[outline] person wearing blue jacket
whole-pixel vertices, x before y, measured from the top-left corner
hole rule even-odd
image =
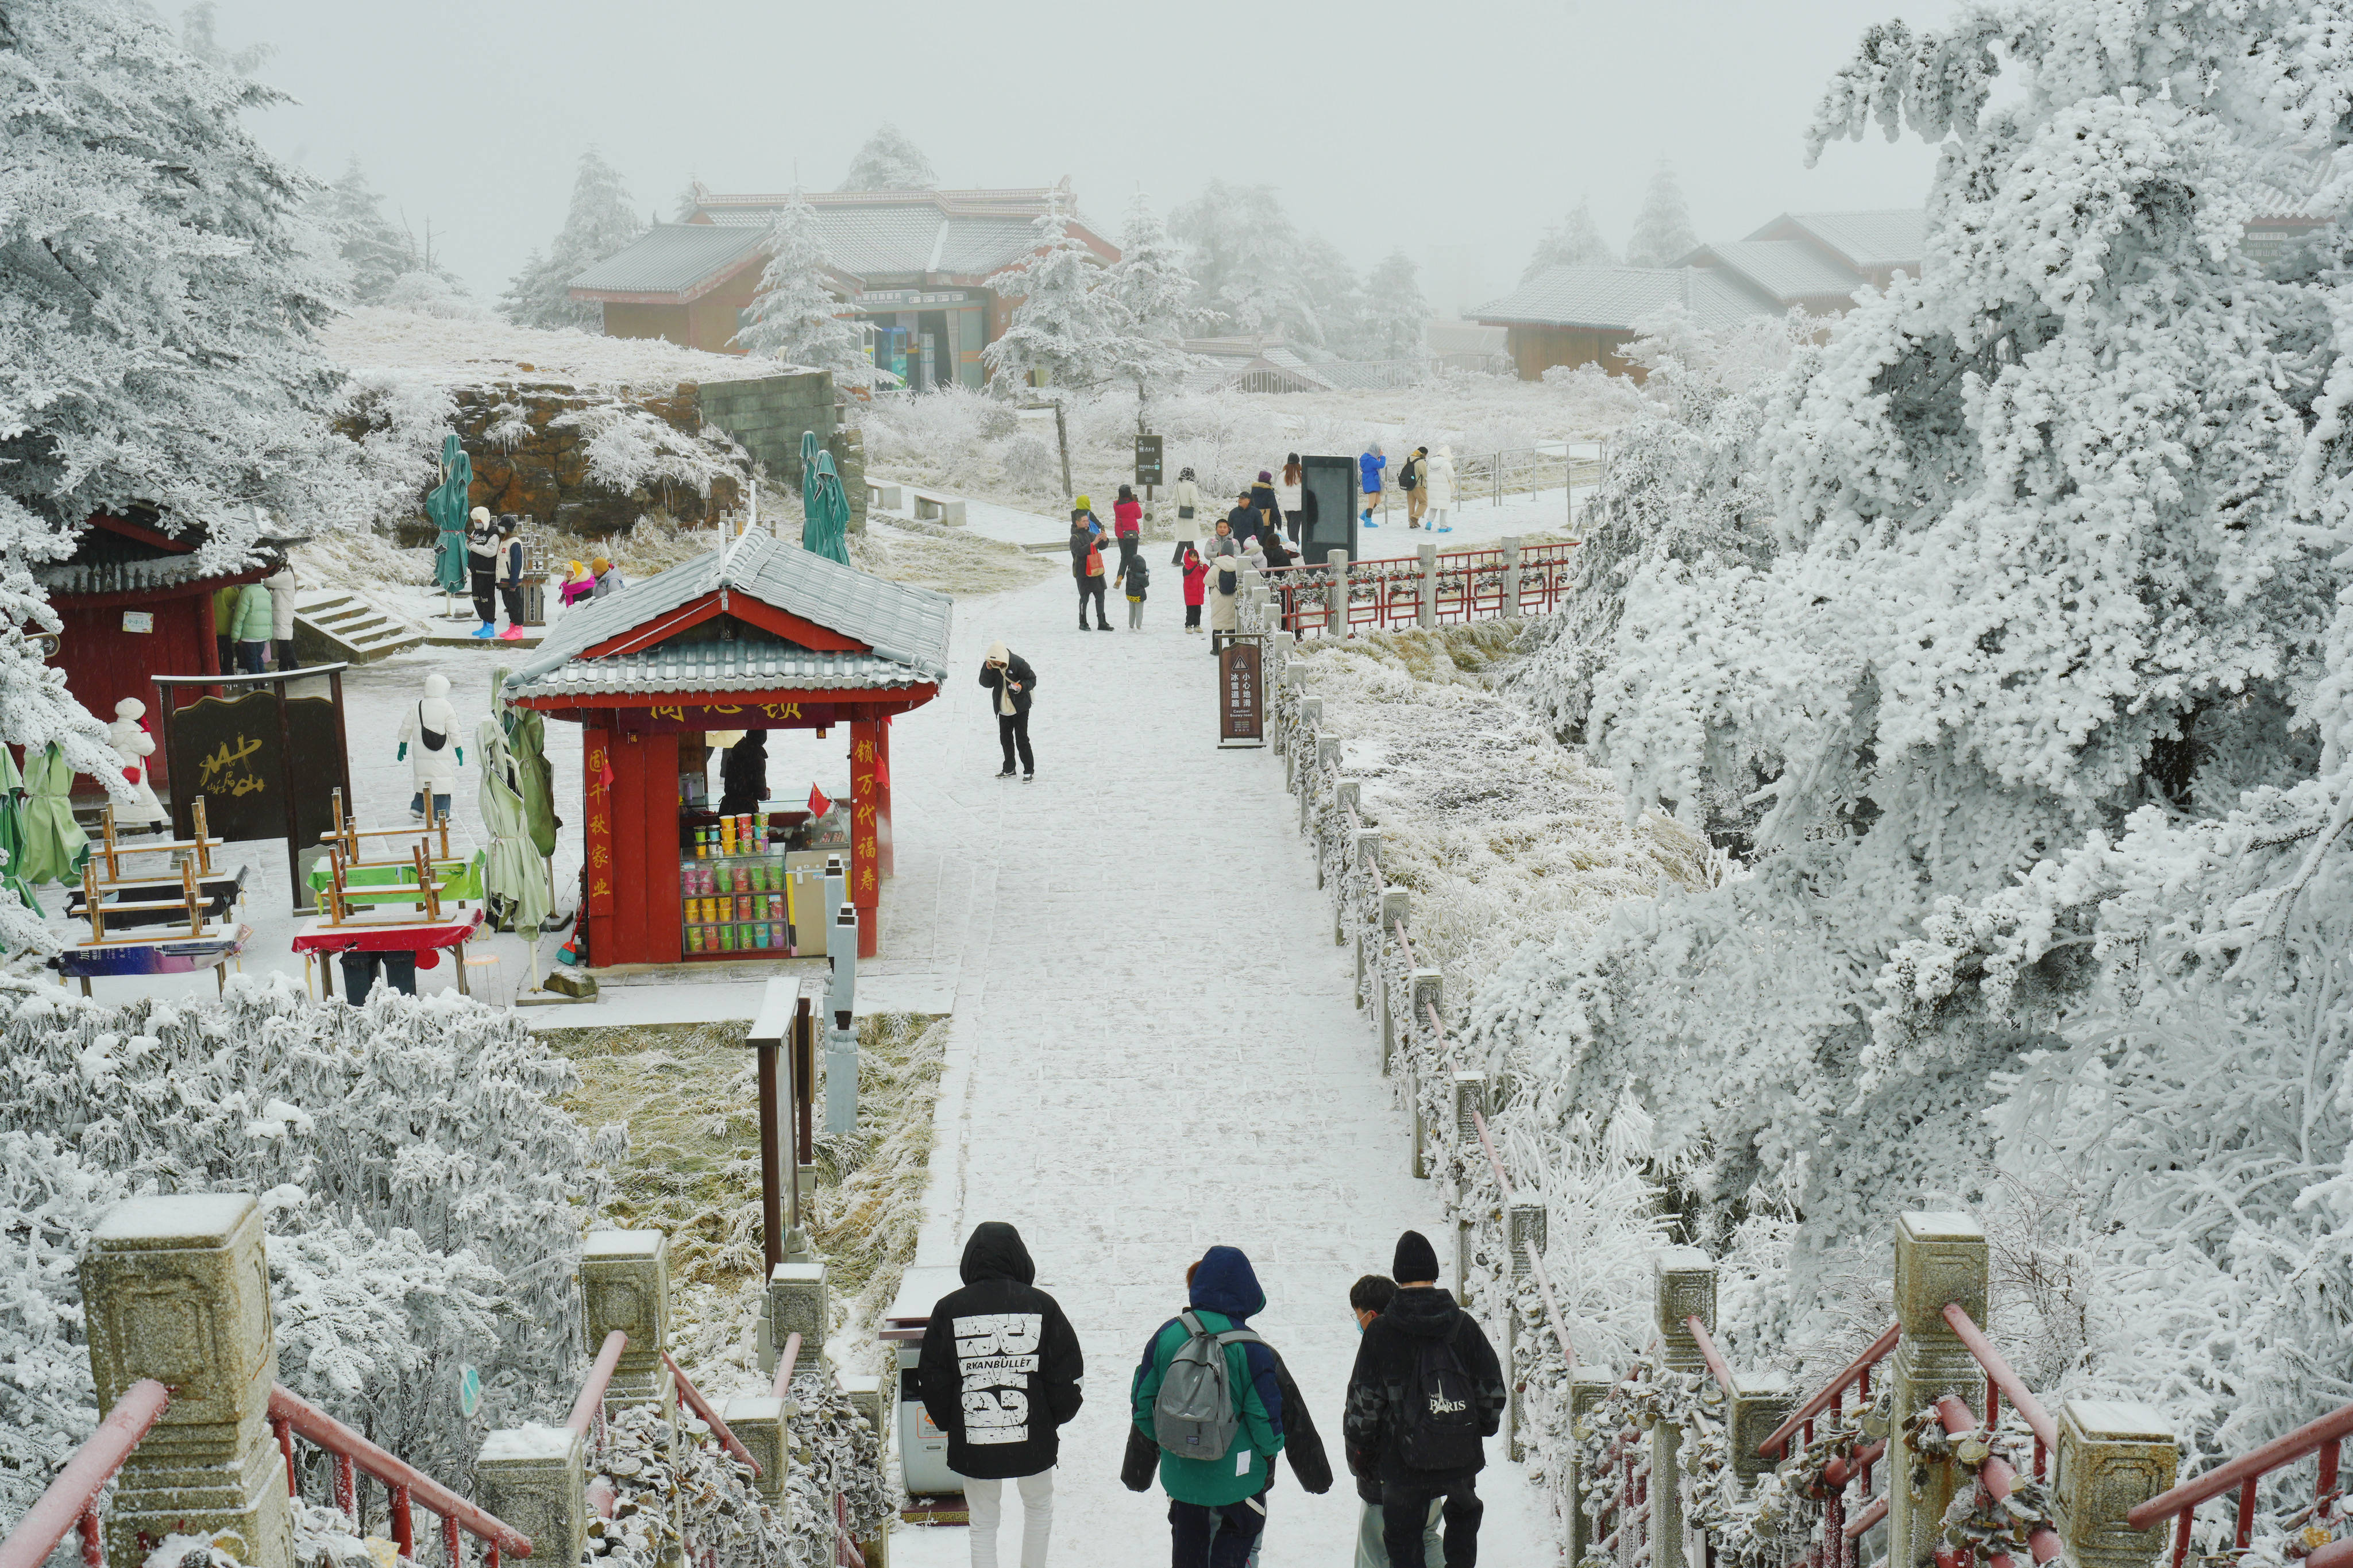
[[[1367,528],[1379,526],[1373,520],[1373,512],[1379,504],[1387,459],[1380,444],[1375,443],[1359,457],[1360,479],[1360,491],[1363,506],[1360,521]]]
[[[1227,1346],[1228,1380],[1240,1423],[1230,1452],[1216,1460],[1189,1459],[1163,1449],[1158,1462],[1161,1485],[1168,1494],[1174,1568],[1242,1568],[1265,1523],[1264,1493],[1271,1479],[1271,1460],[1283,1447],[1283,1407],[1275,1354],[1263,1343],[1246,1342]],[[1196,1321],[1212,1335],[1247,1327],[1246,1319],[1263,1309],[1266,1300],[1248,1258],[1237,1248],[1220,1246],[1208,1248],[1192,1278],[1187,1303]],[[1131,1395],[1134,1426],[1147,1437],[1155,1434],[1154,1407],[1170,1363],[1190,1336],[1181,1318],[1171,1318],[1149,1340],[1134,1375]]]

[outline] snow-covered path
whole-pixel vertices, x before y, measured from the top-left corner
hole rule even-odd
[[[956,1019],[919,1264],[954,1263],[972,1226],[989,1218],[1015,1223],[1080,1333],[1088,1359],[1087,1405],[1065,1434],[1056,1511],[1057,1560],[1110,1568],[1166,1562],[1166,1499],[1119,1486],[1129,1376],[1145,1338],[1181,1304],[1184,1268],[1213,1242],[1240,1247],[1254,1261],[1270,1301],[1258,1325],[1291,1365],[1337,1468],[1340,1399],[1358,1337],[1345,1298],[1357,1275],[1387,1271],[1398,1231],[1421,1227],[1451,1265],[1451,1237],[1430,1188],[1407,1173],[1408,1126],[1377,1068],[1377,1045],[1350,1003],[1351,977],[1271,752],[1215,749],[1207,637],[1185,635],[1172,574],[1155,572],[1145,632],[1112,632],[1075,631],[1075,595],[1067,577],[957,606],[954,667],[944,698],[896,727],[893,761],[899,873],[884,906],[883,949],[897,963],[954,967]],[[1356,1502],[1345,1479],[1328,1496],[1306,1497],[1285,1469],[1272,1496],[1266,1563],[1337,1567],[1350,1562]],[[975,677],[987,644],[1002,638],[1038,669],[1037,782],[999,781],[993,720]],[[1493,1443],[1483,1551],[1497,1563],[1549,1561],[1535,1504]],[[944,1568],[967,1561],[965,1531],[902,1530],[892,1546],[899,1568]]]

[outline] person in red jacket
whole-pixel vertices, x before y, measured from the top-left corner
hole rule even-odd
[[[1185,552],[1183,565],[1183,592],[1186,613],[1185,629],[1187,633],[1199,631],[1208,568],[1197,551],[1188,545]]]
[[[1114,531],[1117,536],[1140,538],[1141,504],[1135,498],[1131,485],[1122,484],[1119,488],[1114,505]]]

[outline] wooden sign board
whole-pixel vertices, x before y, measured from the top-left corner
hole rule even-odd
[[[1219,651],[1219,743],[1221,747],[1264,745],[1263,722],[1262,646],[1256,634],[1229,634]]]
[[[289,832],[287,795],[293,797],[295,842],[309,845],[332,826],[332,792],[342,782],[340,731],[332,702],[322,698],[291,698],[285,703],[285,729],[281,734],[276,695],[267,689],[249,689],[229,699],[208,697],[172,711],[168,735],[175,837],[187,839],[193,832],[190,805],[199,795],[206,800],[209,828],[217,838],[233,841],[284,837]],[[287,747],[290,742],[295,765],[290,771]]]

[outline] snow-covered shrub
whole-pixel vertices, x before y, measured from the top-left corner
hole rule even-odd
[[[294,981],[233,977],[223,1001],[106,1006],[47,989],[0,994],[0,1138],[58,1142],[5,1160],[0,1299],[25,1332],[0,1373],[0,1422],[25,1423],[3,1446],[8,1454],[50,1454],[86,1433],[95,1417],[71,1268],[94,1219],[120,1194],[243,1190],[265,1201],[287,1384],[435,1477],[464,1489],[484,1431],[565,1407],[582,1361],[576,1267],[582,1224],[602,1197],[604,1147],[553,1102],[577,1080],[512,1017],[455,996],[404,997],[381,990],[363,1007],[311,1002]],[[472,1419],[458,1411],[459,1365],[480,1369],[484,1397]]]
[[[716,426],[705,425],[698,436],[690,437],[641,406],[627,403],[599,402],[559,415],[550,421],[551,427],[580,429],[586,437],[584,454],[590,480],[621,495],[675,485],[707,498],[714,479],[743,479],[748,461],[741,447]]]
[[[424,495],[440,482],[439,460],[443,440],[457,420],[457,404],[448,387],[423,375],[396,370],[360,369],[348,375],[337,413],[337,424],[353,437],[357,457],[349,466],[346,508],[357,523],[374,530],[406,521],[419,511]]]
[[[1043,440],[1026,433],[1016,437],[1007,443],[1000,460],[1007,479],[1023,489],[1046,489],[1052,483],[1057,474],[1057,455]]]
[[[481,322],[497,319],[492,310],[461,291],[449,279],[436,272],[418,270],[406,273],[395,279],[378,302],[389,309],[407,310],[444,320]]]

